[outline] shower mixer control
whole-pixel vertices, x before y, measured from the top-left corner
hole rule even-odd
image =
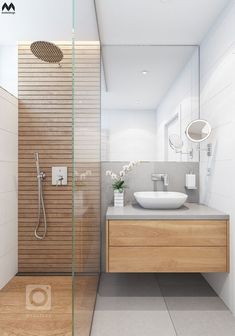
[[[63,185],[63,179],[64,179],[62,175],[60,175],[59,177],[58,175],[57,182],[56,186],[57,184],[57,186],[62,185]]]
[[[63,166],[65,167],[52,167],[52,185],[59,186],[67,185],[67,167]]]

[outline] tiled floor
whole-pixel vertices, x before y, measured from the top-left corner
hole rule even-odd
[[[207,283],[201,275],[197,274],[162,274],[158,275],[146,274],[122,274],[103,274],[101,277],[99,290],[94,317],[91,336],[184,336],[235,336],[235,319],[221,300]]]

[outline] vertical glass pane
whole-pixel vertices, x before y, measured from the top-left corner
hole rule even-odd
[[[82,41],[78,39],[77,19],[76,14],[79,9],[77,6],[77,1],[74,0],[73,25],[74,32],[73,41],[73,301],[74,335],[88,336],[90,333],[99,277],[100,267],[100,44],[96,41]]]
[[[71,3],[66,0],[55,1],[51,0],[15,0],[1,2],[0,25],[0,105],[0,168],[2,181],[6,192],[3,195],[1,187],[0,208],[0,320],[0,335],[63,335],[70,336],[72,332],[72,275],[72,80]],[[43,43],[34,43],[41,40]]]

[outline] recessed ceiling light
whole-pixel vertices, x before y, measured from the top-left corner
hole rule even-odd
[[[143,70],[142,73],[143,75],[147,75],[148,73],[148,71],[147,70]]]
[[[161,3],[167,3],[169,1],[167,0],[160,0]]]

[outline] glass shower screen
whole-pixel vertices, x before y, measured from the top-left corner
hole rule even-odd
[[[73,27],[74,33],[72,46],[73,62],[73,85],[72,89],[73,97],[73,114],[72,118],[73,122],[73,323],[73,329],[74,335],[83,336],[88,336],[90,332],[95,302],[100,270],[100,112],[100,44],[96,41],[80,41],[78,35],[76,11],[77,4],[74,0],[74,16]]]

